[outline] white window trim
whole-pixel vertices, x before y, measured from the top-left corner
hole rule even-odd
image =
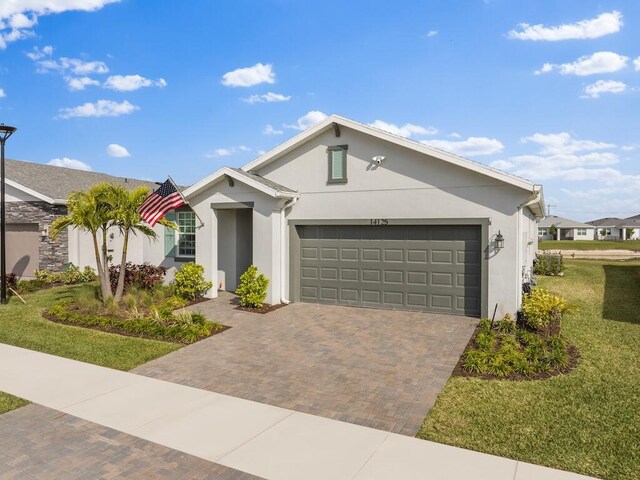
[[[195,224],[195,213],[191,211],[177,211],[176,214],[176,225],[178,226],[178,230],[175,233],[175,257],[180,258],[195,259],[196,254],[184,254],[180,252],[180,238],[183,234],[180,229],[180,223],[179,219],[180,215],[191,214],[194,218],[194,226]],[[194,235],[194,249],[197,254],[197,246],[195,242],[195,232],[192,234],[184,234],[185,235]]]

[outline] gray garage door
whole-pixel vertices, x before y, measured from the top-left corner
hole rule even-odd
[[[34,276],[34,271],[39,268],[39,228],[38,224],[6,224],[6,232],[7,246],[6,250],[7,272],[12,272],[16,274],[20,277],[25,277],[29,278]]]
[[[301,246],[300,255],[300,301],[398,309],[417,310],[480,316],[481,278],[481,228],[477,226],[303,226],[299,228]]]

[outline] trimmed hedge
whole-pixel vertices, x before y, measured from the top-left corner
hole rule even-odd
[[[551,276],[563,274],[564,269],[564,262],[561,254],[545,254],[537,254],[534,263],[533,273],[537,275]]]

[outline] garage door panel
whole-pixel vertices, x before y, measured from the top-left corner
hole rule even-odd
[[[300,293],[303,301],[400,309],[426,310],[447,313],[480,315],[480,285],[481,271],[480,226],[351,226],[324,226],[300,227],[301,251]]]

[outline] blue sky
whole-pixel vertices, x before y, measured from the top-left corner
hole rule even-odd
[[[271,1],[261,0],[162,2],[138,0],[2,0],[0,10],[0,122],[17,126],[20,130],[7,142],[7,156],[30,161],[71,165],[124,176],[162,180],[169,174],[182,184],[194,182],[223,165],[239,166],[281,143],[326,114],[338,113],[521,175],[543,185],[553,213],[584,220],[610,215],[625,217],[640,213],[640,2],[579,0],[518,2],[504,0],[426,1]]]

